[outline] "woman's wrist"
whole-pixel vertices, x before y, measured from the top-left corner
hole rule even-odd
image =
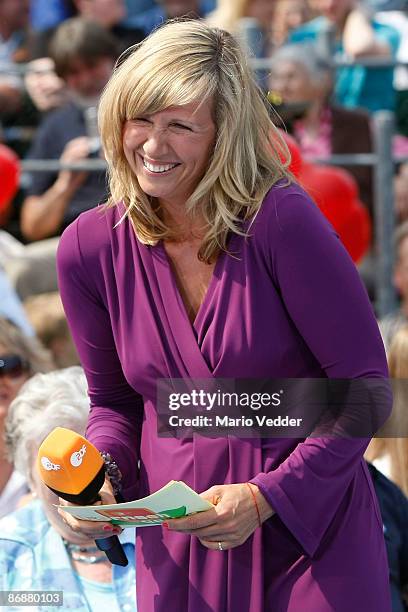
[[[267,501],[257,485],[253,483],[248,483],[253,493],[257,508],[259,518],[261,524],[273,516],[275,512],[271,506]]]

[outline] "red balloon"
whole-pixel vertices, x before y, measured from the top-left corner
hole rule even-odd
[[[3,212],[8,206],[17,191],[19,185],[20,169],[19,158],[10,148],[0,143],[0,212]]]
[[[352,258],[354,262],[358,263],[368,251],[370,245],[372,232],[370,216],[364,205],[357,199],[351,215],[347,221],[339,230],[339,235],[342,241]]]
[[[336,167],[315,165],[308,162],[303,162],[298,181],[311,196],[339,235],[344,245],[355,262],[359,261],[369,247],[371,236],[371,225],[367,211],[358,199],[358,186],[353,177],[346,171]]]

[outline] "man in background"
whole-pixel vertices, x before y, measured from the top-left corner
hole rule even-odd
[[[51,44],[51,50],[57,74],[65,81],[69,101],[58,109],[46,115],[36,134],[28,157],[34,160],[53,159],[71,163],[87,160],[91,155],[99,158],[96,122],[96,113],[100,95],[112,72],[117,55],[117,45],[112,35],[95,22],[76,17],[63,22],[59,27]],[[33,172],[21,212],[21,231],[26,240],[33,243],[25,247],[25,256],[6,263],[6,271],[21,299],[26,299],[29,295],[57,290],[55,256],[59,235],[80,213],[95,206],[106,198],[105,171],[92,172],[64,170],[57,171],[51,170],[43,172]]]

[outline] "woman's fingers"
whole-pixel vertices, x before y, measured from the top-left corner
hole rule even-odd
[[[76,533],[80,533],[93,539],[104,538],[121,533],[122,529],[107,522],[103,521],[92,521],[80,520],[74,517],[70,514],[59,507],[58,512],[65,523],[67,525]]]
[[[81,520],[75,517],[68,512],[65,512],[63,508],[58,508],[58,512],[63,520],[74,532],[83,534],[95,539],[107,537],[121,533],[122,528],[107,521],[93,521]],[[112,504],[116,503],[111,484],[107,476],[99,494],[101,499],[94,504],[95,506],[99,506],[103,504]],[[75,507],[75,505],[59,497],[60,506]]]

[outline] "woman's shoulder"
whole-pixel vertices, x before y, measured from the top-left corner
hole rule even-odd
[[[328,223],[318,207],[309,194],[295,181],[290,182],[286,181],[280,181],[273,185],[266,195],[263,201],[256,218],[258,224],[267,229],[269,236],[271,232],[284,232],[295,227],[301,227],[305,222]]]
[[[79,241],[88,243],[99,242],[107,241],[109,236],[108,229],[109,226],[114,226],[119,219],[117,210],[118,206],[110,207],[105,204],[101,204],[81,213],[64,231],[61,237],[61,241]]]
[[[121,221],[121,215],[125,211],[123,205],[119,204],[113,207],[102,204],[80,214],[65,230],[60,238],[57,255],[57,261],[59,265],[63,262],[69,262],[73,264],[81,264],[85,261],[88,263],[95,263],[103,258],[106,253],[111,251],[112,234],[116,225]]]
[[[288,249],[296,249],[299,253],[307,251],[310,241],[319,240],[324,236],[335,235],[335,231],[308,193],[295,181],[281,181],[273,186],[266,195],[256,216],[249,224],[249,233],[252,237],[254,246],[261,251],[268,257],[274,257],[287,252]]]

